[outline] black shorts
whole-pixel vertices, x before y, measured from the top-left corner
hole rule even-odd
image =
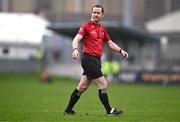
[[[81,64],[83,69],[84,70],[83,75],[86,75],[88,79],[88,80],[92,80],[103,76],[103,75],[101,71],[101,61],[99,57],[92,56],[87,54],[84,54],[84,55],[81,60]]]

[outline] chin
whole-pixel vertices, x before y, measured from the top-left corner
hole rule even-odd
[[[99,20],[97,19],[91,19],[96,22]]]
[[[98,19],[94,19],[93,18],[94,22],[99,22],[99,20]]]

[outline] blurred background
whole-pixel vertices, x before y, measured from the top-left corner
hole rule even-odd
[[[54,75],[66,76],[76,78],[81,77],[82,71],[80,64],[80,61],[73,61],[71,57],[72,49],[72,39],[77,33],[81,24],[90,19],[92,5],[99,4],[103,6],[105,10],[105,16],[102,22],[106,27],[112,40],[124,49],[129,52],[129,60],[124,60],[118,53],[113,53],[104,46],[104,53],[102,57],[103,72],[104,72],[109,81],[118,82],[162,82],[163,84],[172,83],[180,83],[180,22],[180,0],[0,0],[0,72],[39,72],[40,74],[45,76]]]

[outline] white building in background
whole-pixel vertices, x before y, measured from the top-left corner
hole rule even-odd
[[[38,51],[41,50],[43,40],[45,36],[50,36],[53,34],[50,30],[46,29],[49,24],[49,22],[37,15],[29,13],[30,14],[18,13],[0,13],[0,71],[15,71],[17,70],[22,71],[20,70],[27,71],[32,71],[37,69],[37,65],[36,67],[37,62],[35,60],[31,60],[35,58]]]
[[[59,61],[64,62],[68,62],[72,63],[71,56],[71,38],[57,34],[47,28],[49,24],[49,22],[41,17],[37,15],[31,13],[27,14],[23,13],[0,13],[0,72],[21,72],[34,71],[38,71],[40,67],[37,55],[39,54],[39,51],[43,51],[45,64],[46,67],[52,63],[58,63]]]
[[[41,44],[44,36],[51,34],[49,33],[51,32],[45,28],[48,26],[49,22],[42,18],[36,15],[29,13],[31,14],[13,13],[0,13],[0,59],[7,59],[5,58],[14,59],[12,58],[20,59],[26,59],[35,54],[37,50],[37,49],[33,47],[39,47]],[[32,45],[27,47],[26,45]]]
[[[175,11],[177,12],[170,13],[164,16],[159,17],[155,19],[151,20],[146,23],[146,28],[152,33],[156,34],[160,33],[158,34],[167,33],[179,33],[180,31],[180,11]]]
[[[175,11],[177,12],[170,13],[164,16],[162,16],[147,22],[145,25],[148,31],[153,34],[159,37],[160,37],[161,56],[160,61],[160,65],[163,65],[167,68],[169,68],[176,71],[180,71],[180,54],[179,56],[180,48],[180,11]]]
[[[21,43],[25,43],[40,44],[42,40],[42,36],[45,34],[47,34],[46,26],[48,26],[49,22],[39,16],[35,15],[36,14],[14,13],[0,13],[0,30],[1,36],[0,34],[0,39],[1,43],[4,39],[4,41]]]

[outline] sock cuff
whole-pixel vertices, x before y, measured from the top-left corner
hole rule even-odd
[[[99,89],[99,93],[102,94],[107,94],[107,90],[105,89]]]
[[[77,96],[81,96],[82,92],[81,92],[77,89],[76,88],[75,93]]]

